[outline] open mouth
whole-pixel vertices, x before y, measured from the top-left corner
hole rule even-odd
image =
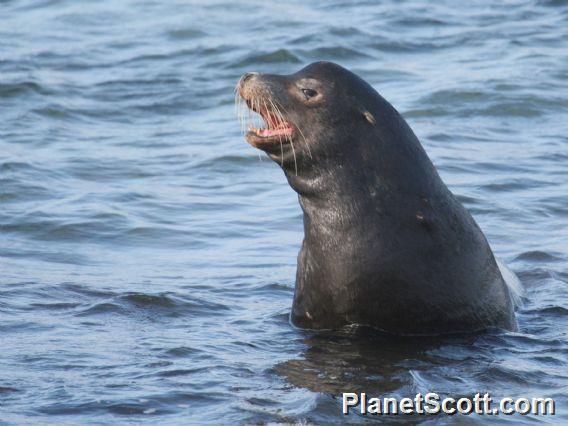
[[[262,118],[264,122],[264,127],[257,128],[251,125],[246,135],[249,142],[253,142],[255,144],[276,143],[288,143],[294,134],[294,127],[282,117],[282,114],[272,111],[267,108],[259,108],[252,102],[248,100],[246,102],[248,107],[259,114]]]

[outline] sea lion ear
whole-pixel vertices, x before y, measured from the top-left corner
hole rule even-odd
[[[370,112],[365,110],[364,112],[363,110],[363,115],[364,117],[370,124],[375,125],[376,123],[376,121],[374,117]]]

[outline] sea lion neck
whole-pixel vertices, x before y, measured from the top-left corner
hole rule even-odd
[[[373,138],[368,134],[340,144],[341,150],[332,152],[325,156],[314,158],[312,162],[300,163],[298,169],[283,168],[289,184],[298,193],[301,202],[310,211],[310,206],[314,206],[313,211],[333,210],[346,217],[352,213],[354,207],[375,210],[385,208],[385,204],[394,196],[403,200],[434,197],[440,195],[440,188],[445,188],[437,172],[413,132],[399,131],[396,138],[385,138],[379,133]]]
[[[428,202],[445,198],[447,191],[433,165],[413,134],[406,134],[407,138],[397,140],[394,144],[379,140],[375,141],[366,140],[363,144],[354,139],[351,144],[357,149],[344,151],[340,159],[336,156],[324,161],[319,161],[306,171],[302,168],[297,175],[291,171],[285,171],[290,186],[298,193],[300,204],[304,214],[305,235],[319,235],[318,240],[326,239],[328,234],[332,239],[339,234],[363,237],[366,232],[381,233],[380,228],[386,219],[394,223],[402,223],[406,220],[415,222],[424,215],[424,209],[428,207]]]
[[[367,170],[351,168],[347,166],[341,166],[324,170],[317,168],[309,176],[286,173],[290,185],[298,194],[298,199],[304,215],[304,223],[306,234],[331,235],[336,232],[342,232],[353,227],[353,223],[361,223],[372,219],[373,214],[383,209],[388,193],[381,194],[380,186],[373,179]]]

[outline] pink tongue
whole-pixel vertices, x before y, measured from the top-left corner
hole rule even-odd
[[[260,131],[260,135],[265,137],[274,136],[290,135],[292,133],[292,129],[290,128],[281,128],[277,129],[261,129]]]

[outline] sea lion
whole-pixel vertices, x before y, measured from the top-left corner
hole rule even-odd
[[[281,166],[290,185],[298,194],[303,216],[305,235],[299,255],[291,320],[296,326],[312,329],[334,329],[357,324],[370,326],[393,334],[414,335],[470,332],[495,327],[511,330],[516,328],[512,298],[485,237],[473,218],[444,184],[413,131],[399,113],[365,81],[345,68],[331,62],[316,62],[291,75],[247,73],[239,81],[236,94],[264,119],[265,128],[251,128],[246,134],[246,141],[264,151]]]

